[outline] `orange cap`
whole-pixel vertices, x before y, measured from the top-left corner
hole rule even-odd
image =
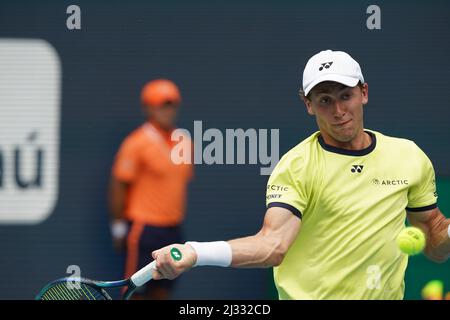
[[[155,107],[160,107],[165,104],[170,103],[179,104],[181,101],[181,96],[178,88],[172,81],[165,79],[158,79],[148,82],[143,88],[141,94],[141,103],[146,106]]]

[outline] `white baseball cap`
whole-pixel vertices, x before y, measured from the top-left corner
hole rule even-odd
[[[303,74],[303,89],[305,96],[309,93],[312,88],[318,84],[325,81],[331,81],[338,82],[350,87],[353,87],[357,85],[360,80],[364,84],[364,80],[360,66],[350,55],[344,52],[340,51],[325,50],[318,53],[310,58],[305,67]]]

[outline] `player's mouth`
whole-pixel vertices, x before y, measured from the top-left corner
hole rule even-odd
[[[341,127],[351,122],[352,121],[350,118],[349,120],[335,124],[333,124],[333,126],[340,127]]]

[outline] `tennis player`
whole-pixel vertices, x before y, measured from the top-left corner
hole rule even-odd
[[[274,267],[274,278],[280,299],[402,299],[404,295],[404,276],[409,258],[398,249],[395,239],[405,225],[405,219],[425,232],[427,239],[425,253],[432,261],[443,262],[450,256],[450,219],[446,219],[437,206],[435,175],[432,164],[424,152],[412,141],[388,136],[376,131],[365,129],[363,123],[363,110],[368,101],[368,85],[365,81],[359,64],[345,52],[326,50],[315,55],[307,62],[303,75],[303,86],[300,92],[308,113],[314,116],[319,130],[293,148],[282,157],[270,177],[267,186],[267,209],[262,227],[256,235],[228,241],[192,242],[171,245],[152,252],[158,268],[153,274],[155,279],[173,279],[194,266],[251,267]],[[170,257],[171,247],[179,248],[183,257],[179,262]]]
[[[192,166],[188,164],[174,164],[171,160],[171,149],[178,141],[171,141],[171,134],[175,127],[175,122],[179,106],[181,102],[181,96],[178,88],[171,80],[159,79],[150,82],[144,86],[141,95],[141,100],[147,121],[128,136],[122,144],[118,152],[113,166],[110,187],[110,205],[113,217],[111,230],[115,246],[118,250],[125,245],[127,252],[125,278],[129,277],[135,272],[146,265],[151,259],[150,252],[174,242],[182,242],[181,225],[185,215],[185,203],[187,186],[192,176]],[[150,282],[134,294],[133,299],[168,299],[174,284],[168,280],[158,282]],[[185,137],[184,143],[192,144],[189,138]]]

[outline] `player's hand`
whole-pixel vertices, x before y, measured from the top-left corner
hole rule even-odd
[[[167,279],[172,280],[174,279],[184,272],[190,270],[194,265],[197,259],[196,251],[189,245],[181,244],[173,244],[152,252],[152,256],[155,261],[156,259],[156,269],[153,273],[153,280]],[[177,253],[181,253],[181,256]]]

